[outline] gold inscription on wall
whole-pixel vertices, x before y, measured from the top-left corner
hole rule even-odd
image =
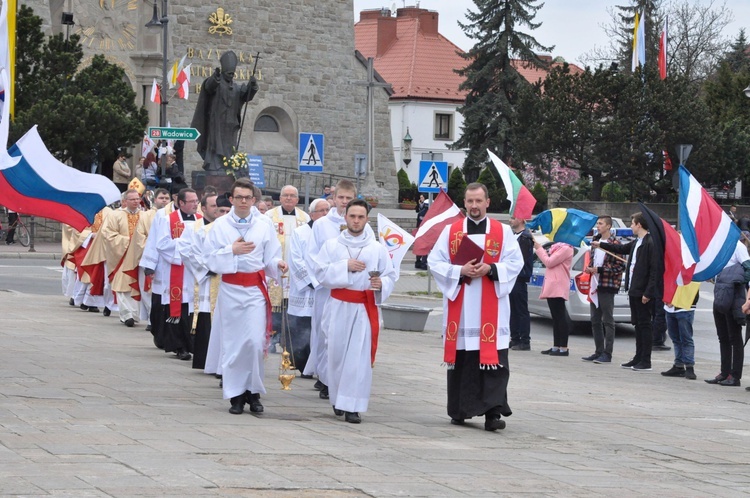
[[[195,85],[195,94],[200,93],[201,88],[202,80],[212,75],[218,65],[202,64],[198,61],[209,61],[214,60],[218,62],[223,52],[222,50],[210,48],[208,49],[196,49],[192,47],[188,47],[187,52],[187,58],[197,62],[191,62],[190,69],[191,82],[195,78],[201,81]],[[235,78],[239,81],[248,81],[252,75],[252,67],[255,61],[255,57],[252,54],[239,51],[235,51],[239,64],[246,64],[249,66],[243,67],[237,67],[235,74]],[[257,80],[262,81],[262,70],[258,68],[255,75]]]
[[[209,21],[213,24],[208,30],[209,34],[217,34],[221,36],[225,35],[232,35],[232,28],[228,26],[233,22],[230,15],[226,13],[223,8],[219,7],[216,11],[209,16]]]

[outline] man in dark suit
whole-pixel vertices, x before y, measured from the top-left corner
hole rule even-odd
[[[635,325],[636,339],[636,350],[635,355],[631,361],[621,364],[622,368],[630,368],[636,371],[651,371],[651,355],[653,339],[651,320],[651,301],[660,297],[663,291],[659,288],[663,269],[663,260],[656,254],[653,241],[648,231],[648,226],[643,214],[639,212],[631,215],[631,227],[637,239],[626,244],[617,245],[596,241],[592,242],[592,247],[600,247],[607,251],[618,254],[629,254],[625,275],[631,311],[631,322]]]

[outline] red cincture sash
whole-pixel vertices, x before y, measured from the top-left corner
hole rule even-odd
[[[495,297],[494,282],[485,276],[481,278],[482,290],[479,368],[496,368],[499,364],[497,349],[497,335],[498,301]],[[470,282],[462,282],[456,299],[448,302],[448,311],[447,326],[445,331],[444,362],[450,367],[455,366],[458,333],[461,317],[465,285]],[[487,264],[498,263],[503,244],[503,228],[501,223],[495,220],[487,218],[490,228],[485,237],[485,250],[483,262]],[[464,231],[464,219],[451,224],[449,242],[449,251],[452,263],[460,245],[462,238],[466,235]]]
[[[264,271],[260,271],[251,273],[240,272],[232,274],[223,274],[221,278],[223,282],[244,287],[249,287],[254,286],[260,289],[266,301],[266,345],[269,342],[272,331],[272,322],[271,303]]]
[[[359,291],[343,288],[331,289],[331,297],[344,302],[360,304],[364,303],[371,329],[371,363],[374,364],[378,341],[379,333],[379,318],[378,311],[375,299],[374,291],[370,290]]]
[[[170,318],[178,318],[181,316],[182,296],[182,291],[184,275],[184,265],[178,265],[172,264],[170,270],[169,296],[170,298],[169,304]],[[180,217],[179,210],[176,209],[169,214],[170,228],[170,234],[172,239],[180,238],[184,229],[184,224]],[[199,214],[195,214],[196,221],[203,217]]]

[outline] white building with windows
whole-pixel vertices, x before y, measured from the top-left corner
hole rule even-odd
[[[398,169],[403,168],[415,184],[419,182],[419,161],[428,159],[448,162],[450,171],[455,167],[462,168],[466,154],[464,150],[451,150],[447,147],[458,138],[464,117],[456,110],[463,104],[466,93],[458,89],[463,79],[453,71],[466,63],[456,52],[461,50],[438,32],[438,12],[413,7],[399,8],[394,17],[389,9],[361,11],[359,22],[355,24],[355,43],[357,50],[367,57],[373,57],[376,71],[394,88],[389,103],[394,158]],[[408,134],[412,139],[409,148],[403,140]]]

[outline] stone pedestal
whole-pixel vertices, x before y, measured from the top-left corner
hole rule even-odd
[[[198,194],[201,199],[206,186],[211,186],[215,187],[220,195],[230,191],[231,187],[235,180],[233,176],[225,174],[223,171],[218,174],[211,174],[210,172],[202,171],[192,171],[192,177],[191,186]]]

